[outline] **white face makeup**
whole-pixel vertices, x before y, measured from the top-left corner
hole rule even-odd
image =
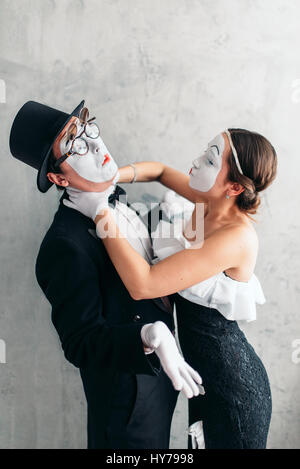
[[[66,159],[66,162],[83,178],[91,182],[96,182],[94,183],[110,181],[116,174],[118,167],[105,145],[99,134],[98,138],[90,138],[84,133],[81,137],[88,145],[88,152],[84,155],[73,154]],[[71,142],[67,142],[67,136],[64,136],[60,142],[60,150],[62,155],[66,153],[71,147]],[[81,134],[84,126],[77,119],[76,123],[77,127],[77,137]]]
[[[208,147],[204,154],[200,156],[200,157],[193,161],[193,166],[190,172],[190,177],[189,184],[191,188],[197,190],[201,192],[207,192],[213,187],[215,183],[222,166],[222,157],[225,146],[224,136],[220,134],[212,140],[208,145]]]

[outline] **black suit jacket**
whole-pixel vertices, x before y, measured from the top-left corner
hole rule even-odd
[[[140,335],[140,331],[143,325],[158,320],[164,321],[170,329],[174,329],[173,317],[164,307],[162,302],[150,300],[135,301],[129,295],[108,256],[101,240],[92,236],[90,231],[95,229],[94,222],[75,210],[67,207],[61,201],[59,208],[49,229],[44,238],[39,251],[36,264],[36,277],[41,288],[52,306],[52,321],[59,336],[66,359],[80,370],[88,405],[88,438],[94,447],[105,448],[105,428],[109,412],[110,398],[114,381],[120,371],[142,374],[155,375],[160,372],[160,364],[155,354],[145,355]]]

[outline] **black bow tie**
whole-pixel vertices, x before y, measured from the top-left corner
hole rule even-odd
[[[125,203],[127,202],[127,198],[126,191],[119,186],[117,185],[114,192],[109,196],[108,201],[114,208],[117,200],[119,201],[121,195],[121,201]]]

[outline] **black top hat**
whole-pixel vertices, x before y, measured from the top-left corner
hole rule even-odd
[[[14,157],[38,170],[37,181],[37,185],[39,190],[44,193],[54,184],[47,179],[48,163],[54,141],[73,116],[78,116],[84,105],[84,99],[74,110],[71,114],[68,114],[40,103],[33,101],[29,101],[24,104],[17,114],[12,125],[9,142],[11,152]]]

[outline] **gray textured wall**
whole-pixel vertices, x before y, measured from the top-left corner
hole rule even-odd
[[[184,171],[210,138],[229,125],[244,127],[264,133],[278,150],[279,172],[277,180],[264,197],[257,228],[260,240],[260,252],[256,272],[261,281],[268,303],[258,307],[258,321],[242,327],[264,362],[270,377],[273,394],[273,416],[269,440],[269,448],[300,448],[300,400],[299,387],[300,355],[295,348],[300,337],[299,318],[299,211],[298,188],[299,172],[300,58],[298,48],[300,37],[300,3],[296,0],[0,0],[0,115],[1,240],[0,251],[0,352],[7,351],[0,355],[0,448],[80,448],[86,445],[85,402],[78,371],[64,360],[56,334],[50,322],[49,307],[35,281],[34,264],[39,245],[57,205],[58,197],[55,189],[42,196],[36,189],[34,171],[9,157],[8,134],[16,110],[27,100],[33,99],[70,112],[83,97],[102,124],[102,137],[120,165],[139,160],[161,160]],[[186,436],[186,401],[181,397],[175,414],[171,447],[184,448]],[[131,196],[137,197],[146,190],[161,195],[162,189],[156,184],[129,186]]]

